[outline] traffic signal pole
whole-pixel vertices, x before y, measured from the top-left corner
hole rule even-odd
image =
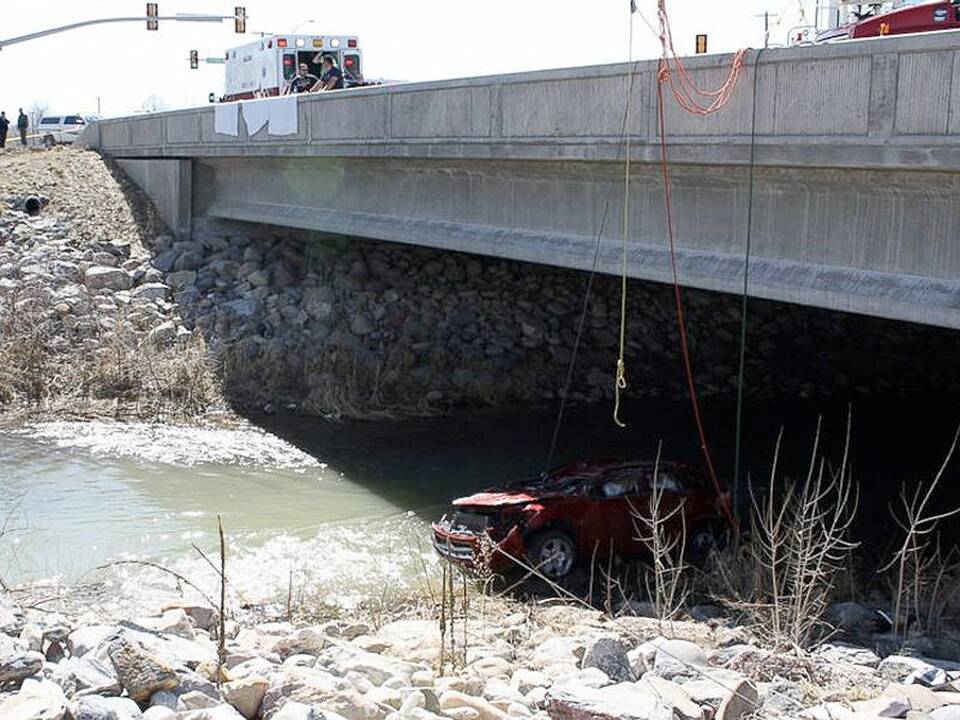
[[[83,21],[15,37],[0,40],[0,50],[8,46],[51,35],[56,34],[83,27],[97,25],[113,23],[156,21],[193,22],[221,22],[225,20],[238,20],[236,15],[223,15],[178,14],[171,16],[146,16],[101,18]]]

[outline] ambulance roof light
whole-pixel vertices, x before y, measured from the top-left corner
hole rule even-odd
[[[358,43],[356,38],[350,38],[348,41],[348,47],[351,48],[357,48]]]
[[[283,48],[287,47],[287,39],[285,38],[279,38],[277,41],[277,45],[279,48]]]
[[[339,48],[341,44],[341,42],[338,38],[335,38],[331,39],[331,46],[334,48]]]

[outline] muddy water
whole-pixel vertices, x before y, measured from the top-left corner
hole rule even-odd
[[[510,415],[487,415],[390,423],[331,424],[319,420],[259,418],[242,430],[199,430],[127,423],[52,423],[0,434],[0,506],[8,529],[0,539],[0,572],[8,583],[55,577],[64,581],[101,583],[134,596],[152,585],[170,587],[170,579],[131,564],[98,571],[97,567],[118,560],[143,559],[164,564],[212,586],[215,578],[194,547],[216,554],[216,515],[221,515],[229,540],[231,565],[240,595],[251,603],[290,592],[319,593],[332,602],[348,603],[380,593],[415,586],[434,563],[427,525],[453,497],[504,480],[541,471],[551,435],[551,411]],[[890,523],[878,520],[901,480],[925,476],[939,461],[955,421],[949,408],[898,405],[883,412],[862,403],[856,410],[853,455],[863,487],[864,514],[881,530]],[[699,451],[686,405],[649,404],[628,408],[629,429],[614,432],[605,407],[570,412],[554,462],[585,456],[652,456],[662,439],[664,456],[696,462]],[[819,412],[825,415],[825,447],[839,449],[846,405],[748,405],[744,466],[757,477],[765,476],[779,424],[786,424],[785,468],[802,471]],[[731,407],[708,404],[706,415],[720,469],[732,467]],[[952,472],[947,488],[960,485],[960,473]]]

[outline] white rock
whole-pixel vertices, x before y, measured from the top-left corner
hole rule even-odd
[[[573,684],[558,684],[553,686],[547,694],[546,705],[551,718],[566,720],[673,720],[673,711],[670,706],[663,704],[646,690],[633,683],[621,683],[598,689],[590,688]]]
[[[671,681],[666,680],[654,674],[649,674],[637,684],[649,688],[651,694],[664,703],[673,708],[675,720],[700,720],[704,714],[702,709],[685,691],[681,686]]]
[[[39,680],[27,679],[23,683],[18,693],[0,701],[0,717],[4,720],[62,720],[67,713],[66,699],[60,686],[48,680]]]
[[[544,673],[523,668],[521,668],[516,671],[511,679],[511,684],[523,693],[527,693],[532,689],[538,687],[548,687],[553,683]]]
[[[669,680],[679,677],[699,677],[699,669],[708,666],[708,660],[704,652],[694,643],[681,640],[666,640],[658,645],[653,665],[653,672],[663,678]]]
[[[177,713],[170,709],[162,706],[153,706],[144,711],[142,716],[143,720],[177,720]]]
[[[198,690],[183,693],[179,696],[177,705],[179,711],[188,711],[215,707],[221,704],[216,700],[208,695]]]
[[[402,717],[406,717],[410,716],[415,708],[423,708],[426,704],[426,700],[424,694],[418,691],[413,691],[404,699],[397,713]]]
[[[238,713],[232,706],[223,704],[213,707],[194,710],[178,713],[177,720],[244,720],[243,716]]]
[[[852,702],[852,706],[856,713],[875,717],[886,718],[900,718],[912,709],[910,700],[905,697],[895,697],[887,696],[869,700]]]

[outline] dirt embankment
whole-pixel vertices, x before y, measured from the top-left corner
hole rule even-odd
[[[71,148],[46,149],[0,155],[0,417],[5,424],[46,416],[112,416],[160,419],[169,417],[192,418],[224,408],[216,383],[205,362],[203,342],[184,326],[160,274],[149,263],[151,243],[163,238],[164,228],[151,204],[95,153]],[[36,196],[42,209],[30,215],[25,199]]]

